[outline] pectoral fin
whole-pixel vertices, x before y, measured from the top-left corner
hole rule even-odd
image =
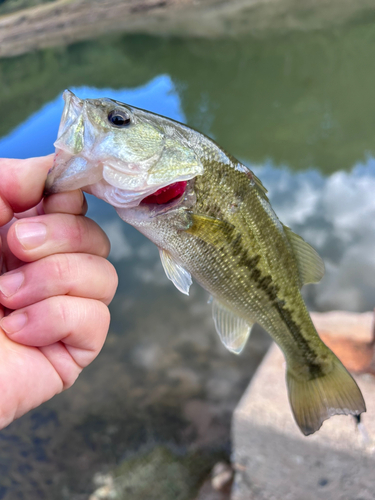
[[[233,239],[233,235],[235,231],[235,227],[229,223],[212,217],[195,214],[191,214],[190,216],[192,223],[190,227],[185,231],[199,238],[206,242],[216,246],[229,242]]]
[[[160,256],[163,267],[165,272],[167,276],[174,284],[178,290],[187,295],[189,295],[189,289],[192,283],[191,274],[183,268],[180,264],[176,262],[168,251],[159,248]]]
[[[240,354],[244,347],[249,337],[252,325],[249,325],[246,321],[234,314],[234,313],[214,299],[213,301],[212,308],[213,317],[216,329],[223,344],[228,350],[236,354]]]
[[[284,230],[294,252],[297,262],[300,278],[300,284],[301,286],[308,283],[316,283],[320,281],[323,276],[325,271],[324,262],[314,248],[313,248],[298,235],[293,232],[289,227],[283,225]]]

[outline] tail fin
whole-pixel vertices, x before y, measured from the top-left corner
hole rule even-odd
[[[309,380],[296,378],[291,372],[287,371],[286,377],[290,403],[295,420],[304,435],[308,435],[312,434],[320,428],[324,420],[336,414],[355,415],[359,415],[366,410],[365,402],[359,388],[354,380],[339,360],[334,355],[333,360],[333,368],[328,374]]]

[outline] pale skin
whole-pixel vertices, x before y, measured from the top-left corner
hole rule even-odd
[[[2,258],[0,265],[0,429],[72,385],[84,367],[91,363],[101,350],[108,331],[110,318],[108,306],[117,288],[117,275],[113,266],[106,260],[110,247],[108,238],[96,223],[85,217],[87,206],[82,190],[57,194],[43,199],[44,182],[54,159],[50,156],[23,160],[0,159],[0,254]]]

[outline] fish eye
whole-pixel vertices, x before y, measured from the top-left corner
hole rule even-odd
[[[130,124],[130,118],[126,112],[122,110],[117,109],[111,110],[108,115],[108,121],[113,125],[119,128],[124,127]]]

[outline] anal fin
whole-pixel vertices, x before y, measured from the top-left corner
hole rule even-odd
[[[221,341],[228,350],[236,354],[240,354],[242,351],[249,337],[252,325],[250,325],[244,320],[236,315],[231,311],[216,300],[214,298],[212,305],[212,313],[216,329]]]

